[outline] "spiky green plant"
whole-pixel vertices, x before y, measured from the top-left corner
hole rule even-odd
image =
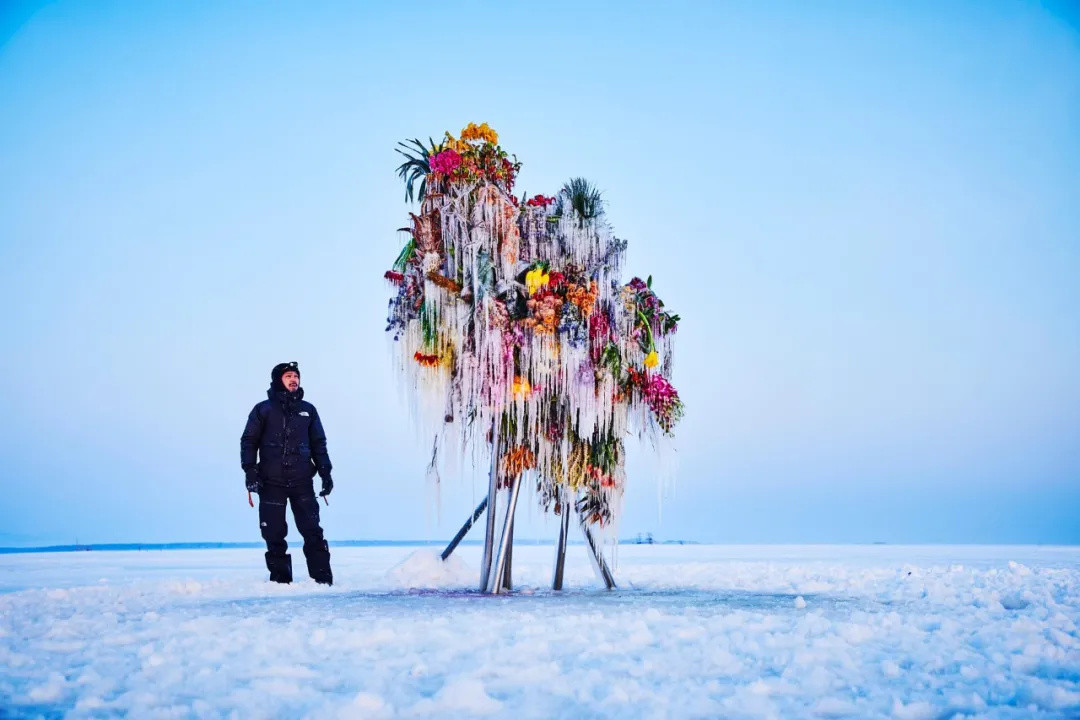
[[[603,205],[601,197],[601,191],[584,178],[573,178],[563,185],[561,193],[566,199],[581,221],[596,218],[603,212]]]
[[[422,203],[426,193],[426,177],[430,172],[430,159],[443,149],[442,144],[436,144],[429,136],[429,142],[427,148],[418,137],[405,142],[399,142],[395,151],[404,156],[407,160],[397,168],[397,174],[405,182],[405,190],[406,202],[412,202],[414,195],[414,188],[416,181],[421,180],[416,197]]]

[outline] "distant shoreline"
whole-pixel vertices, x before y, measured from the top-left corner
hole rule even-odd
[[[670,546],[699,546],[704,545],[770,547],[796,547],[803,548],[819,546],[832,547],[894,548],[907,547],[1017,547],[1080,550],[1080,544],[1044,543],[967,543],[915,542],[817,543],[707,542],[687,540],[643,540],[639,538],[626,538],[619,541],[619,546],[647,545]],[[263,542],[175,542],[171,543],[108,543],[78,544],[20,547],[0,547],[0,555],[47,553],[138,551],[201,550],[226,549],[265,549]],[[331,547],[446,547],[446,540],[344,540],[330,542]],[[550,539],[520,539],[515,539],[515,544],[523,546],[538,546],[553,545],[554,541]],[[464,540],[461,545],[482,546],[482,539]],[[583,540],[570,541],[569,545],[584,545]]]
[[[266,547],[263,542],[178,542],[176,543],[110,543],[78,544],[25,547],[0,547],[0,554],[18,554],[60,552],[139,551],[226,549],[253,549]],[[444,547],[447,541],[437,540],[346,540],[344,541],[330,541],[330,547]],[[634,539],[619,540],[620,545],[652,544],[663,545],[697,545],[702,543],[691,541],[662,541],[644,542]],[[514,539],[516,545],[541,545],[554,544],[551,540]],[[482,541],[478,540],[462,541],[461,545],[481,545]],[[575,545],[584,543],[579,541],[569,543]]]

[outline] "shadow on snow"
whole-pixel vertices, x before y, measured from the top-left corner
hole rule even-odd
[[[600,589],[574,589],[558,592],[547,589],[522,588],[508,594],[490,595],[467,589],[421,589],[349,592],[328,594],[316,593],[293,596],[256,597],[209,601],[198,605],[234,609],[239,612],[285,612],[292,614],[301,609],[364,612],[396,611],[442,612],[451,607],[456,612],[472,610],[481,611],[494,607],[505,607],[520,611],[556,606],[568,610],[588,611],[593,610],[639,612],[652,608],[662,611],[682,612],[692,610],[716,613],[735,611],[783,612],[802,613],[813,610],[848,611],[863,603],[853,598],[829,595],[801,594],[806,604],[805,608],[796,608],[795,601],[800,594],[723,590],[621,588],[611,591]]]

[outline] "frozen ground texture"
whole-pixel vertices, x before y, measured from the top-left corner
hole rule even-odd
[[[286,587],[265,583],[258,550],[219,550],[0,555],[0,717],[276,717],[751,718],[1080,718],[1080,548],[1013,547],[773,546],[624,546],[618,551],[618,592],[598,590],[582,546],[570,546],[567,593],[548,591],[551,547],[515,547],[515,596],[491,598],[473,594],[480,549],[467,546],[442,566],[432,550],[400,547],[334,549],[336,585],[328,589],[305,580]]]

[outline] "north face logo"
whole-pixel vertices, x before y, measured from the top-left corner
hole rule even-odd
[[[303,411],[299,413],[300,416],[307,417],[309,416],[309,413],[307,411]]]

